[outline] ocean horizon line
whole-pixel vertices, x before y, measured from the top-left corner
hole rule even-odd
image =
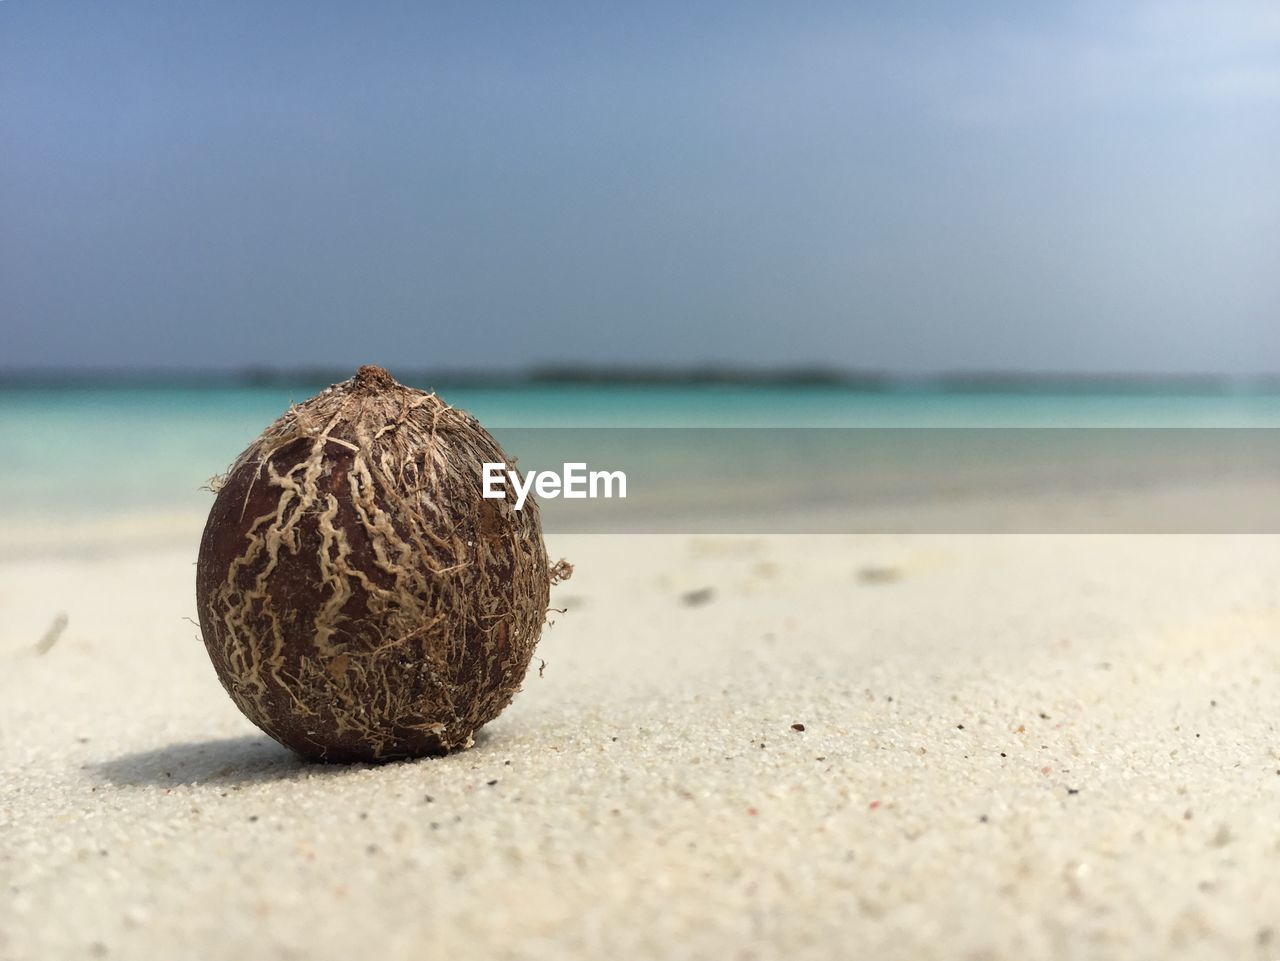
[[[396,368],[391,371],[402,383],[425,388],[515,389],[549,386],[606,388],[667,387],[821,388],[860,393],[1055,393],[1185,394],[1280,393],[1280,372],[1242,375],[1206,372],[1164,373],[1112,371],[1089,372],[1067,371],[961,370],[921,373],[800,365],[757,367],[723,365],[656,366],[646,365],[547,364],[518,369],[446,368]],[[321,387],[347,379],[355,369],[327,366],[287,368],[255,365],[229,369],[156,367],[138,368],[0,368],[0,389],[231,389],[288,387]]]

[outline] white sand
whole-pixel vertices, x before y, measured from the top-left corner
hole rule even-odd
[[[297,761],[242,719],[217,683],[192,624],[194,529],[180,528],[174,545],[0,563],[0,958],[450,959],[895,958],[1280,958],[1280,537],[581,537],[552,540],[579,568],[557,597],[569,610],[543,638],[546,668],[469,753],[382,767],[313,767]],[[59,610],[69,614],[67,631],[44,657],[33,649]],[[700,607],[681,603],[681,593],[709,586],[715,595]],[[891,568],[899,578],[867,583],[863,568]]]

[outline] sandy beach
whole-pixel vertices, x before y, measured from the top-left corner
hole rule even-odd
[[[0,564],[0,958],[548,958],[1274,958],[1280,955],[1280,732],[1280,537],[1047,535],[552,536],[548,550],[576,562],[521,695],[468,752],[441,759],[378,766],[315,766],[296,759],[245,721],[218,685],[194,625],[192,578],[198,521],[171,517],[164,537],[119,550],[12,552]],[[60,612],[66,630],[36,649]]]

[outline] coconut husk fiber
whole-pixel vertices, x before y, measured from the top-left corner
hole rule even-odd
[[[351,378],[288,410],[243,452],[220,481],[201,543],[197,572],[197,599],[203,638],[218,676],[236,705],[266,733],[306,757],[331,761],[376,761],[443,753],[469,747],[477,730],[507,707],[525,676],[547,612],[551,583],[572,568],[548,563],[536,504],[482,498],[482,463],[514,464],[475,419],[429,393],[402,386],[381,368],[366,365]]]

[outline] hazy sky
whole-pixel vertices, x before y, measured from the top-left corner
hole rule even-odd
[[[79,2],[0,0],[0,367],[313,365],[516,366],[545,362],[823,364],[911,371],[961,368],[1280,371],[1280,3],[916,4],[381,2]]]

